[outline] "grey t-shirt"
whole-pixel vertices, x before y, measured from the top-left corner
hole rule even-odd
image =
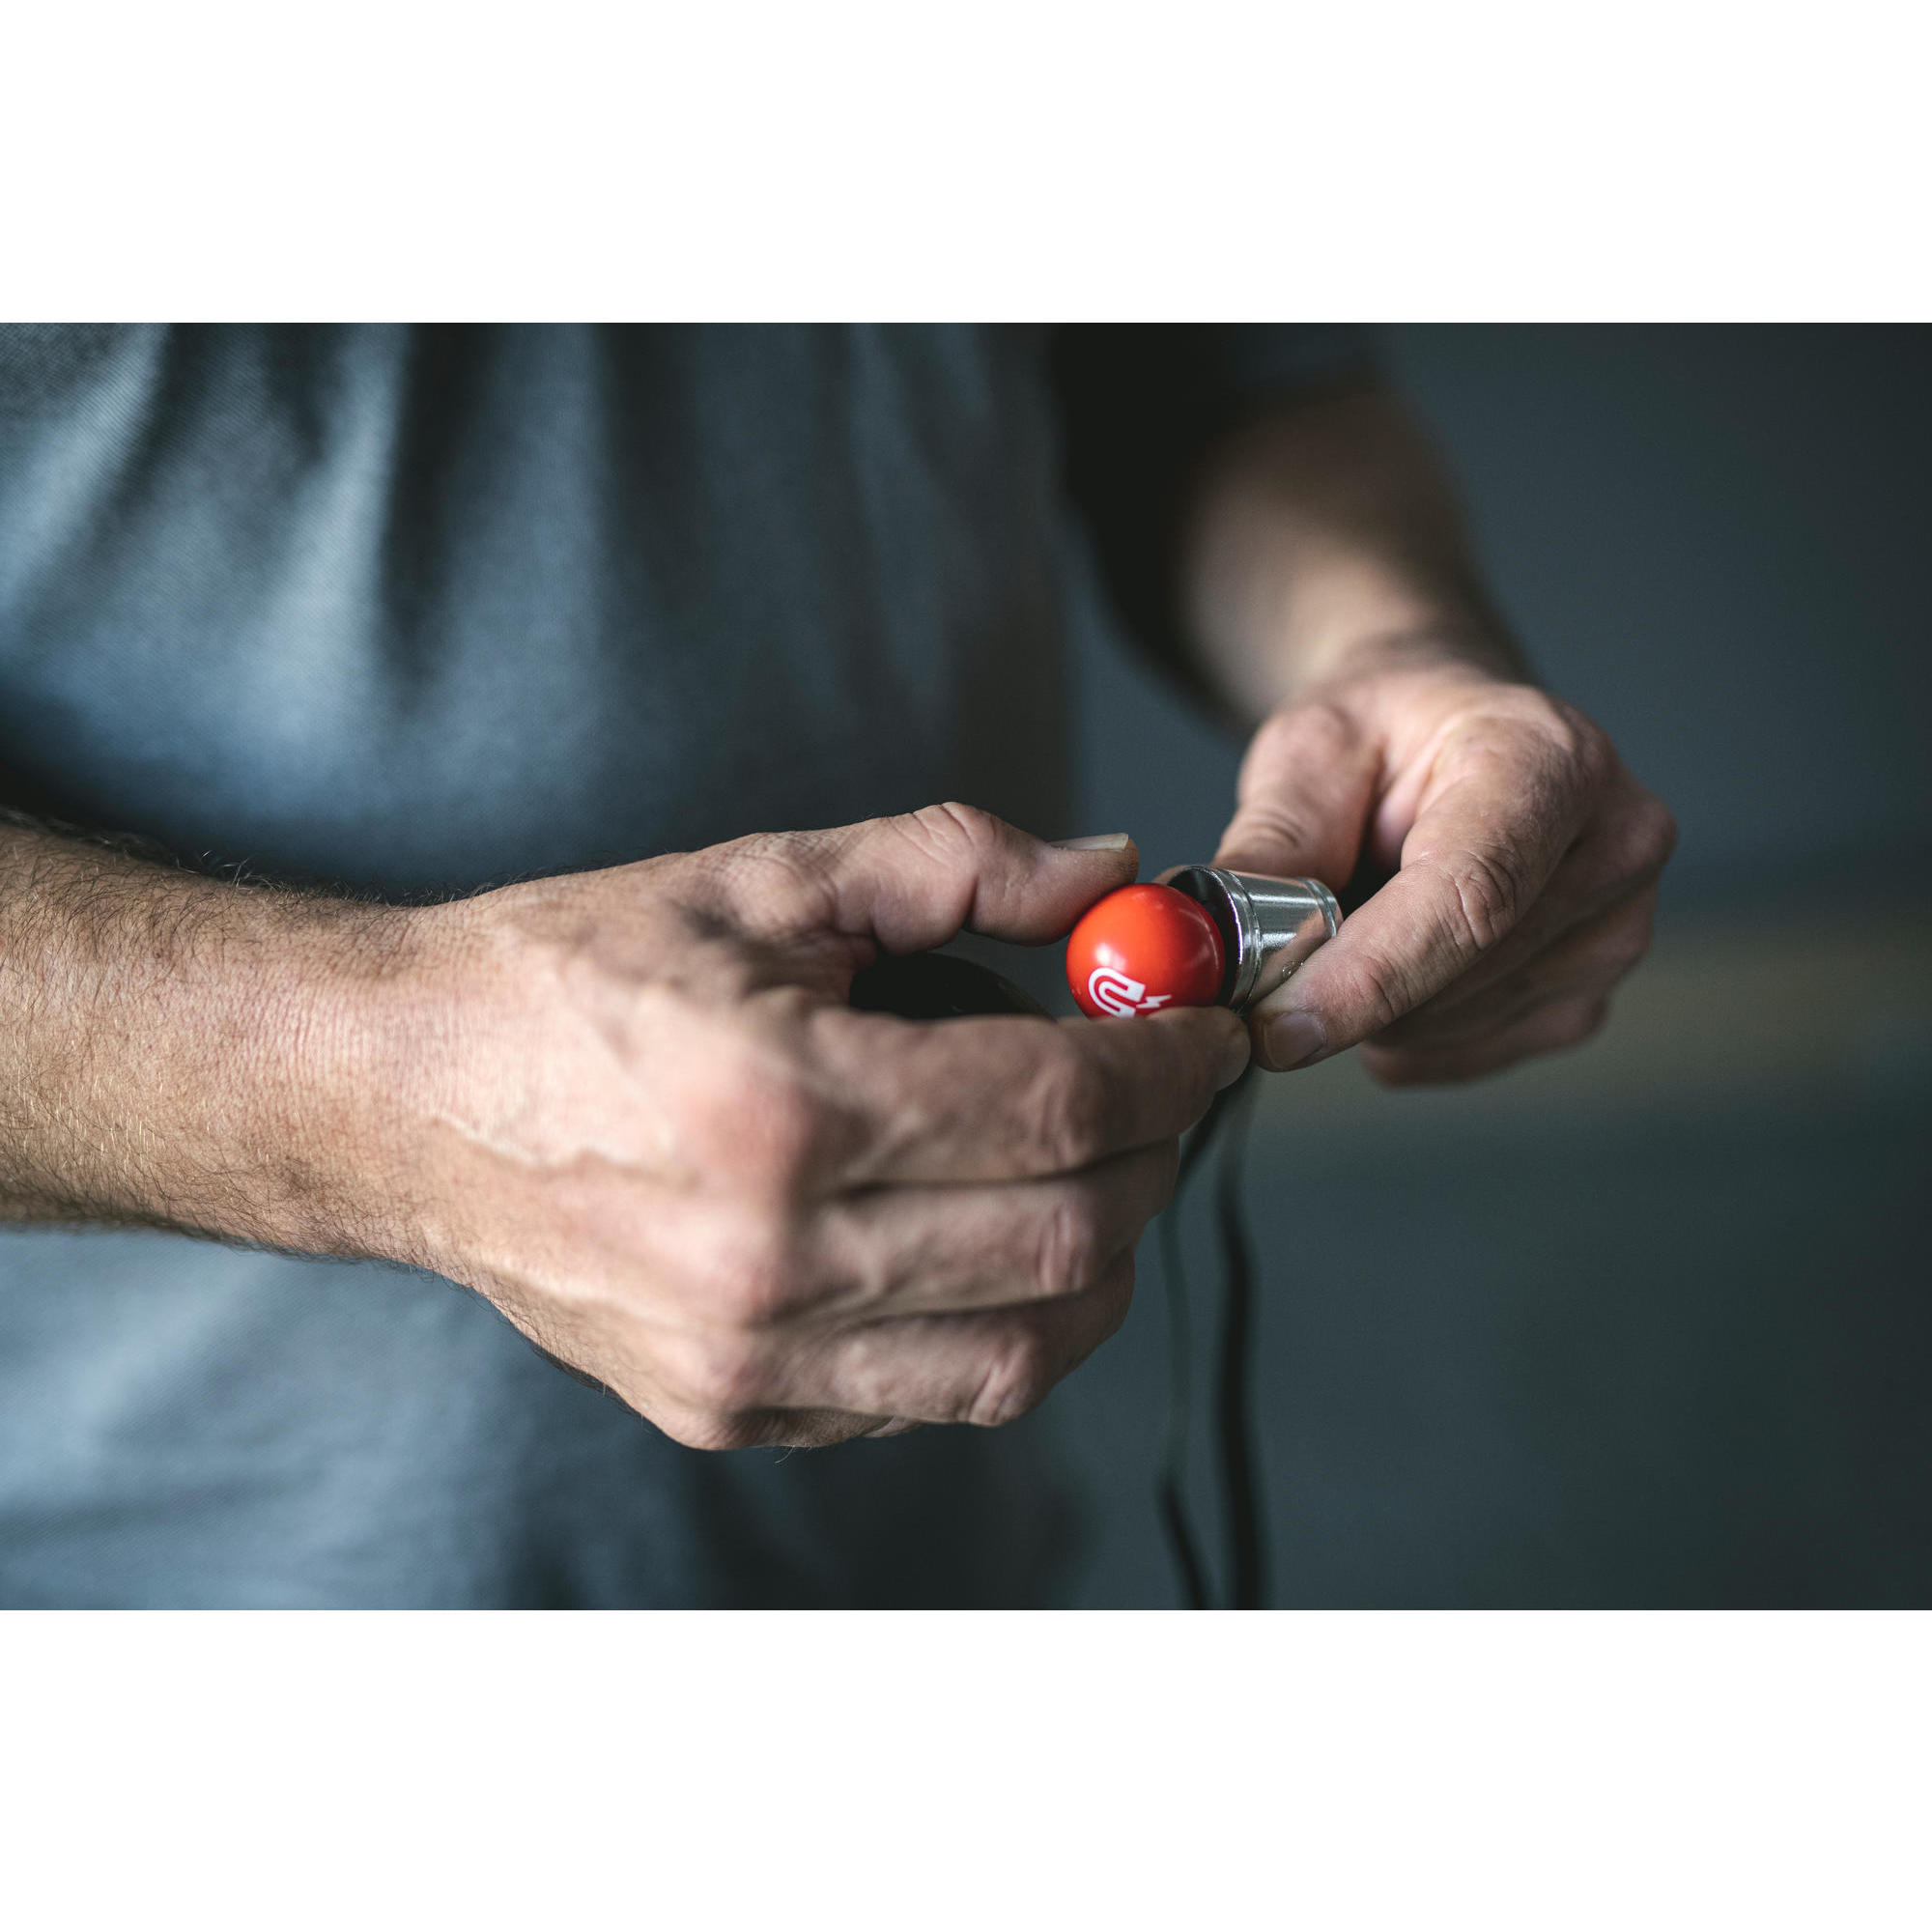
[[[24,328],[0,329],[0,798],[19,809],[155,839],[184,856],[412,896],[705,845],[751,830],[833,824],[959,795],[1048,835],[1065,833],[1060,445],[1064,432],[1128,606],[1167,480],[1230,410],[1354,367],[1360,345],[1343,335],[1192,332],[1122,346],[1025,329]],[[695,1454],[542,1360],[479,1297],[419,1272],[237,1251],[156,1233],[0,1231],[0,1602],[20,1605],[618,1605],[1018,1603],[1045,1596],[1070,1524],[1029,1432],[932,1431],[814,1454]],[[1106,445],[1150,380],[1183,402],[1160,435],[1129,440],[1157,481]],[[1188,371],[1185,383],[1150,375],[1146,350]]]

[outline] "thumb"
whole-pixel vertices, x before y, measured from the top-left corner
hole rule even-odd
[[[872,938],[893,953],[922,951],[946,943],[964,929],[1017,943],[1039,944],[1064,936],[1086,909],[1106,893],[1132,882],[1138,870],[1138,852],[1125,834],[1058,845],[1048,843],[978,808],[951,803],[816,834],[795,835],[824,895],[817,919],[849,935]]]
[[[1350,716],[1329,704],[1313,704],[1278,710],[1257,732],[1243,760],[1237,783],[1237,810],[1224,834],[1213,863],[1220,867],[1278,877],[1314,877],[1339,892],[1355,869],[1379,770],[1378,749]]]

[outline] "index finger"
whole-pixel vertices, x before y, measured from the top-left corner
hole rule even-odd
[[[1248,1059],[1247,1031],[1234,1013],[1210,1007],[1103,1020],[977,1017],[924,1024],[841,1009],[824,1009],[814,1019],[814,1065],[856,1118],[834,1181],[852,1187],[884,1183],[1009,1180],[1073,1172],[1114,1155],[1177,1136],[1204,1116],[1216,1092],[1236,1077]]]
[[[1499,786],[1494,770],[1479,770],[1457,779],[1422,810],[1403,844],[1401,868],[1392,879],[1345,921],[1336,936],[1304,964],[1259,1018],[1273,1029],[1288,1014],[1309,1015],[1321,1027],[1320,1054],[1339,1051],[1378,1033],[1456,980],[1516,926],[1536,901],[1581,827],[1581,800],[1522,776]]]

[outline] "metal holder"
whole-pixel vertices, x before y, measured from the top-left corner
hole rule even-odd
[[[1316,879],[1277,879],[1203,866],[1181,866],[1161,873],[1157,880],[1202,904],[1212,919],[1222,937],[1226,965],[1217,1003],[1243,1013],[1285,982],[1299,965],[1338,931],[1342,916],[1333,894]]]

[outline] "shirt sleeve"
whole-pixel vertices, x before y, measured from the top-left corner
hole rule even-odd
[[[1116,611],[1136,642],[1172,668],[1182,668],[1178,571],[1179,526],[1191,487],[1209,445],[1245,421],[1296,403],[1377,387],[1381,377],[1370,330],[1353,325],[1065,326],[1054,333],[1049,364],[1062,431],[1065,486],[1091,537],[1100,573]]]

